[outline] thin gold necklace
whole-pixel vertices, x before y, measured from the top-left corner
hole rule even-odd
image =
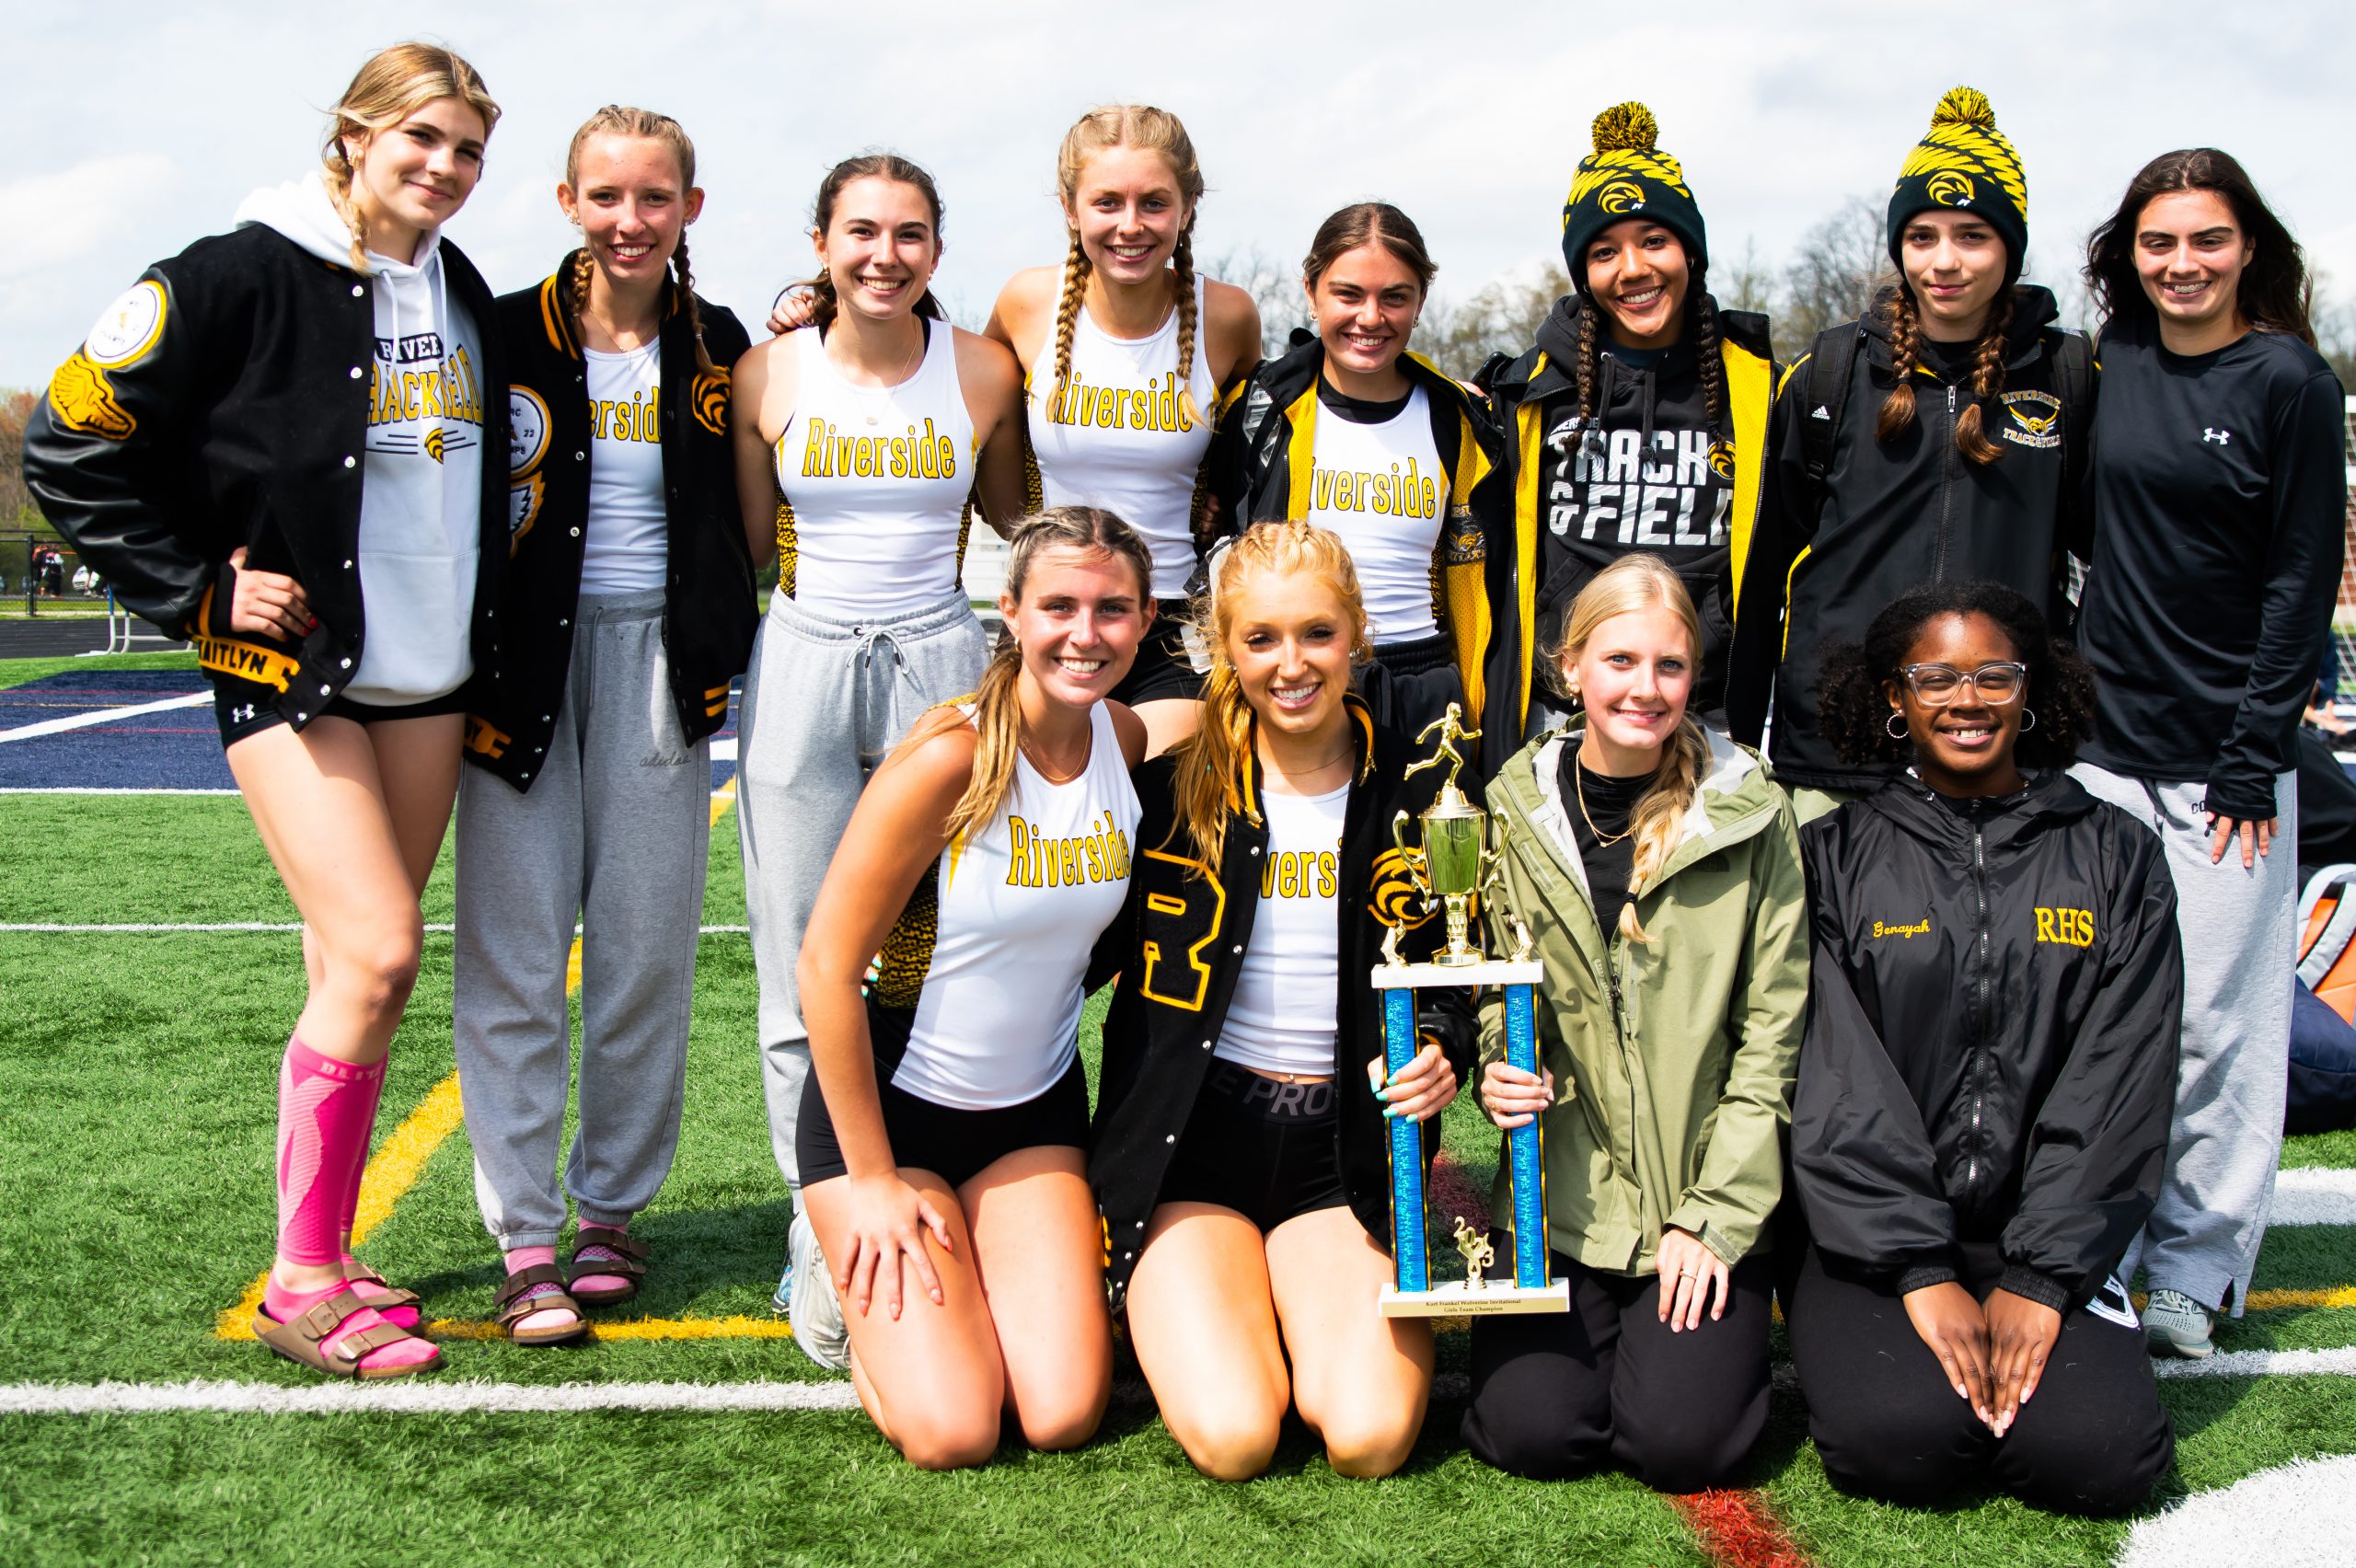
[[[1027,737],[1018,743],[1020,751],[1032,764],[1036,771],[1050,784],[1060,785],[1070,782],[1086,771],[1092,750],[1092,734],[1083,744],[1079,761],[1067,772],[1060,772],[1050,767],[1045,759]]]
[[[1584,771],[1575,754],[1574,758],[1574,775],[1575,791],[1582,816],[1597,840],[1599,847],[1608,847],[1627,837],[1633,831],[1633,824],[1615,835],[1607,835],[1596,824],[1584,799],[1583,777]]]

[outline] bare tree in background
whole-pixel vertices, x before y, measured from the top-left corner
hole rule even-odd
[[[1530,348],[1537,329],[1557,300],[1571,291],[1567,274],[1558,267],[1548,267],[1539,277],[1496,277],[1463,300],[1436,298],[1426,306],[1417,326],[1414,346],[1448,375],[1469,381],[1493,353],[1518,355]]]
[[[1311,327],[1308,306],[1298,270],[1276,259],[1257,245],[1230,248],[1203,268],[1206,276],[1244,290],[1253,300],[1260,315],[1263,359],[1274,359],[1286,352],[1292,329]]]
[[[1730,262],[1721,261],[1713,264],[1707,280],[1710,292],[1719,306],[1726,309],[1767,313],[1772,317],[1775,310],[1777,282],[1773,270],[1761,256],[1755,236],[1747,238],[1741,257]]]
[[[2343,296],[2333,285],[2332,277],[2320,267],[2312,270],[2314,291],[2311,317],[2317,348],[2339,379],[2344,390],[2356,388],[2356,298]]]
[[[0,528],[16,529],[44,526],[24,478],[22,455],[24,429],[40,397],[35,391],[0,391]]]
[[[1868,197],[1854,196],[1806,232],[1784,273],[1782,295],[1773,318],[1774,337],[1785,358],[1797,357],[1822,329],[1862,317],[1877,285],[1890,271],[1885,246],[1884,204]]]

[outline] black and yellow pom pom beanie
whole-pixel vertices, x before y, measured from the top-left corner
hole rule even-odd
[[[1928,132],[1903,164],[1887,210],[1888,247],[1893,260],[1900,260],[1904,225],[1916,214],[1932,208],[1969,210],[1984,219],[2006,244],[2008,281],[2017,279],[2022,269],[2027,236],[2026,178],[2022,164],[2011,143],[1997,130],[1994,111],[1983,93],[1960,86],[1944,94],[1934,111]]]
[[[1703,219],[1676,159],[1657,148],[1657,126],[1653,115],[1643,104],[1632,101],[1606,110],[1593,121],[1593,151],[1578,164],[1563,212],[1562,250],[1575,288],[1583,295],[1588,292],[1583,253],[1602,230],[1628,217],[1646,217],[1673,231],[1684,244],[1692,269],[1700,271],[1707,263]]]

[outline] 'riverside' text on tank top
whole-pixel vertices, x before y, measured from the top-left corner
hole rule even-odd
[[[1046,505],[1085,504],[1111,511],[1131,525],[1146,541],[1153,562],[1152,592],[1157,598],[1181,597],[1195,565],[1191,513],[1198,471],[1211,439],[1210,418],[1216,397],[1201,328],[1205,294],[1201,279],[1195,281],[1196,344],[1186,386],[1196,412],[1189,419],[1178,396],[1178,312],[1173,308],[1160,329],[1146,338],[1131,340],[1110,336],[1080,306],[1074,325],[1069,374],[1060,390],[1056,385],[1053,326],[1032,366],[1026,396],[1029,433]]]
[[[954,331],[935,322],[916,374],[895,386],[865,387],[848,382],[828,360],[818,330],[794,333],[799,377],[793,415],[774,446],[776,478],[793,512],[796,557],[795,603],[808,609],[843,618],[883,617],[922,610],[953,592],[958,582],[958,547],[972,484],[974,429],[956,371]]]
[[[1356,422],[1322,402],[1316,412],[1306,521],[1335,532],[1345,543],[1357,570],[1374,643],[1383,647],[1437,635],[1431,571],[1450,483],[1434,436],[1427,390],[1416,385],[1397,414],[1380,423]]]

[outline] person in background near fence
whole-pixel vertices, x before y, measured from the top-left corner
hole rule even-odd
[[[1011,350],[1023,366],[1034,504],[1102,506],[1126,520],[1153,552],[1157,624],[1122,690],[1114,694],[1146,722],[1153,753],[1166,749],[1198,722],[1202,685],[1182,640],[1205,505],[1204,469],[1216,414],[1259,359],[1261,322],[1245,290],[1201,278],[1194,266],[1194,227],[1205,183],[1193,144],[1177,116],[1153,107],[1125,105],[1091,110],[1067,132],[1057,156],[1057,185],[1069,243],[1062,264],[1021,271],[1001,290],[987,331]]]
[[[2085,555],[2091,528],[2085,491],[2094,373],[2087,340],[2052,326],[2059,312],[2050,291],[2019,282],[2027,239],[2026,173],[1982,94],[1959,86],[1941,97],[1923,139],[1907,156],[1888,205],[1888,250],[1900,275],[1863,318],[1828,329],[1782,379],[1775,408],[1766,503],[1746,562],[1730,673],[1729,721],[1735,739],[1758,745],[1773,701],[1771,762],[1804,821],[1877,786],[1899,766],[1879,755],[1854,762],[1838,756],[1815,725],[1817,668],[1827,645],[1858,638],[1865,622],[1896,596],[1923,582],[1983,579],[2008,583],[2066,625],[2064,541]]]
[[[1490,785],[1488,800],[1503,850],[1504,898],[1534,930],[1545,976],[1537,1006],[1540,1076],[1503,1061],[1503,1001],[1484,1003],[1482,1103],[1500,1129],[1541,1119],[1552,1273],[1571,1282],[1570,1313],[1475,1319],[1464,1437],[1478,1458],[1518,1475],[1558,1479],[1617,1463],[1657,1490],[1682,1493],[1720,1485],[1761,1437],[1768,1413],[1771,1222],[1783,1189],[1783,1143],[1807,997],[1807,909],[1792,809],[1755,754],[1699,725],[1688,711],[1704,632],[1680,576],[1659,558],[1638,552],[1603,568],[1573,600],[1548,666],[1586,717],[1573,731],[1533,738]],[[1499,1230],[1496,1253],[1511,1255],[1509,1229]]]
[[[303,924],[308,997],[285,1051],[279,1085],[277,1254],[253,1328],[272,1350],[324,1372],[371,1379],[435,1366],[439,1351],[414,1334],[416,1296],[391,1289],[349,1254],[349,1235],[390,1043],[416,977],[422,936],[421,894],[452,812],[469,674],[495,650],[493,608],[504,553],[504,467],[485,457],[505,446],[502,369],[490,290],[440,229],[474,190],[499,109],[468,63],[444,48],[407,42],[372,55],[337,103],[321,167],[299,182],[255,192],[239,210],[237,228],[148,269],[58,371],[26,434],[27,478],[52,524],[113,580],[126,606],[193,642],[213,686],[228,764]]]
[[[1392,838],[1393,815],[1430,807],[1449,772],[1437,767],[1406,778],[1414,751],[1398,732],[1378,727],[1350,688],[1352,669],[1371,651],[1350,553],[1338,535],[1297,520],[1258,524],[1219,556],[1204,625],[1213,654],[1201,727],[1138,773],[1141,859],[1127,909],[1105,936],[1094,972],[1121,977],[1108,1017],[1091,1159],[1116,1309],[1126,1305],[1131,1343],[1167,1426],[1197,1469],[1218,1480],[1249,1480],[1271,1462],[1288,1410],[1298,1408],[1338,1474],[1387,1476],[1404,1462],[1423,1425],[1436,1356],[1429,1320],[1379,1317],[1380,1289],[1392,1279],[1389,1119],[1423,1123],[1426,1161],[1438,1147],[1437,1121],[1472,1066],[1472,1023],[1467,993],[1450,987],[1419,993],[1420,1051],[1402,1072],[1386,1078],[1380,997],[1367,982],[1390,935],[1408,960],[1427,960],[1440,946],[1443,922],[1423,908]]]
[[[583,239],[549,279],[498,302],[511,363],[509,474],[513,558],[499,609],[503,640],[477,691],[457,810],[455,1049],[484,1223],[506,1256],[495,1312],[516,1343],[557,1343],[588,1331],[579,1307],[620,1303],[637,1295],[648,1254],[627,1229],[667,1176],[677,1140],[710,818],[709,749],[754,636],[757,613],[728,432],[729,366],[748,346],[736,317],[694,294],[685,230],[702,209],[692,145],[677,121],[642,110],[607,106],[575,131],[556,197]],[[566,974],[578,917],[582,1017],[578,1122],[560,1188],[556,1177],[572,1078]],[[554,1263],[570,1193],[581,1214],[569,1273]]]
[[[1482,680],[1490,627],[1481,530],[1471,511],[1472,491],[1493,469],[1497,441],[1485,404],[1407,346],[1436,268],[1414,223],[1395,206],[1364,202],[1332,213],[1317,230],[1302,269],[1315,332],[1296,332],[1292,351],[1256,370],[1242,401],[1223,420],[1211,459],[1218,525],[1234,530],[1262,520],[1300,519],[1338,533],[1350,550],[1369,616],[1375,657],[1357,671],[1358,688],[1378,724],[1415,735],[1456,703],[1470,716],[1482,712]]]
[[[1708,291],[1704,220],[1677,159],[1657,148],[1654,115],[1634,101],[1603,111],[1593,123],[1593,151],[1578,164],[1563,212],[1562,249],[1573,287],[1538,328],[1535,345],[1516,361],[1483,372],[1505,440],[1510,479],[1484,487],[1483,506],[1494,630],[1484,680],[1484,771],[1495,773],[1532,732],[1564,724],[1568,711],[1543,677],[1545,657],[1577,592],[1602,568],[1631,552],[1653,553],[1675,568],[1702,618],[1692,699],[1697,717],[1720,721],[1738,579],[1761,502],[1774,372],[1764,316],[1720,310]]]
[[[2217,1311],[2242,1312],[2271,1201],[2281,1136],[2295,946],[2295,733],[2320,661],[2342,564],[2346,494],[2343,389],[2314,348],[2307,310],[2311,289],[2300,248],[2235,159],[2212,148],[2167,153],[2146,166],[2090,240],[2085,275],[2105,319],[2092,476],[2096,535],[2078,639],[2098,678],[2097,723],[2075,772],[2092,793],[2122,806],[2162,836],[2176,884],[2186,961],[2182,1055],[2166,1174],[2147,1227],[2125,1266],[2142,1265],[2152,1294],[2144,1320],[2156,1350],[2206,1356]]]
[[[754,346],[736,364],[730,407],[743,519],[756,566],[779,559],[779,581],[753,649],[740,710],[739,823],[748,917],[759,983],[758,1032],[773,1153],[790,1190],[802,1187],[794,1134],[811,1060],[795,970],[814,900],[869,773],[929,707],[972,688],[987,660],[987,641],[960,581],[973,502],[1002,534],[1022,511],[1020,369],[1000,344],[948,325],[928,287],[942,251],[941,204],[930,175],[907,160],[881,152],[847,159],[828,172],[818,190],[812,236],[822,270],[812,284],[814,328]],[[797,1343],[827,1366],[845,1354],[821,1270],[796,1270],[813,1244],[807,1216],[796,1216],[777,1305],[789,1309],[797,1272],[816,1288],[797,1317]]]
[[[927,1470],[982,1464],[997,1447],[1005,1414],[1034,1448],[1072,1448],[1094,1434],[1110,1393],[1113,1356],[1098,1227],[1084,1170],[1089,1094],[1076,1047],[1091,949],[1127,900],[1140,806],[1129,776],[1146,746],[1142,722],[1106,695],[1123,680],[1151,623],[1150,560],[1141,538],[1108,513],[1064,506],[1026,520],[1016,531],[999,606],[1006,627],[976,693],[930,711],[862,795],[829,869],[799,956],[815,1073],[805,1090],[797,1131],[806,1207],[847,1313],[852,1370],[862,1405],[906,1458]]]
[[[1999,582],[1923,585],[1881,610],[1858,643],[1825,650],[1817,732],[1845,759],[1909,769],[1803,831],[1815,947],[1813,1000],[1792,1116],[1793,1178],[1811,1231],[1784,1313],[1818,1451],[1836,1485],[1899,1503],[1934,1505],[1992,1482],[2034,1505],[2069,1513],[2114,1514],[2142,1505],[2173,1458],[2174,1438],[2119,1266],[2159,1190],[2175,1084],[2183,978],[2173,892],[2160,840],[2063,773],[2093,722],[2093,674],[2024,595]]]

